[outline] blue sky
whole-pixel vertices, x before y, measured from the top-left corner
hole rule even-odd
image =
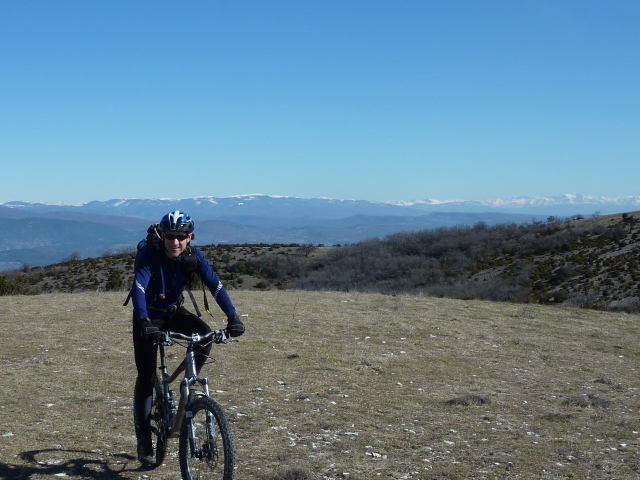
[[[575,0],[463,1],[408,0],[136,1],[29,1],[0,2],[0,160],[3,171],[0,204],[12,200],[76,203],[117,198],[176,198],[257,194],[395,201],[419,199],[485,199],[577,193],[602,196],[640,195],[640,2]]]

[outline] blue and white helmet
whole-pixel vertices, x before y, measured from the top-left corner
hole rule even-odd
[[[176,210],[165,215],[162,219],[159,226],[161,231],[177,231],[189,233],[193,232],[195,226],[193,220],[186,213]]]

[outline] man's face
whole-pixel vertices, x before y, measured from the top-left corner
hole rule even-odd
[[[192,237],[192,234],[183,232],[170,231],[164,233],[163,239],[166,254],[169,258],[173,259],[178,257],[182,253],[189,243]]]

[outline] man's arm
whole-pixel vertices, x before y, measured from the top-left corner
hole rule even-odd
[[[239,318],[233,303],[226,290],[211,266],[202,253],[197,249],[193,249],[200,259],[200,275],[203,282],[211,292],[218,305],[227,317],[227,329],[231,337],[236,337],[242,335],[245,330],[244,325]]]
[[[137,318],[143,318],[148,317],[146,298],[145,294],[148,287],[153,272],[152,270],[155,259],[155,253],[151,248],[147,248],[140,251],[136,264],[136,268],[134,272],[134,277],[131,295],[133,306],[134,316]]]

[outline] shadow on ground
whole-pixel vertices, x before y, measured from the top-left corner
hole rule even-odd
[[[27,480],[36,475],[59,476],[72,476],[99,480],[131,478],[122,476],[122,472],[143,471],[133,456],[126,454],[98,454],[93,452],[78,450],[47,449],[23,452],[17,455],[23,462],[22,464],[10,464],[0,462],[0,478],[7,480]]]

